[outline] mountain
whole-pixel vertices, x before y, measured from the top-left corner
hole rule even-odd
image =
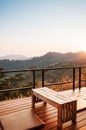
[[[44,67],[49,66],[53,64],[58,64],[66,62],[67,64],[67,62],[70,63],[70,62],[73,63],[77,63],[75,62],[81,63],[85,63],[86,61],[86,52],[82,52],[72,53],[73,52],[65,53],[51,52],[49,52],[44,55],[40,57],[36,57],[32,58],[29,62],[29,65],[33,65],[32,64],[37,66]]]
[[[82,52],[72,53],[73,52],[65,53],[49,52],[44,55],[39,57],[35,57],[31,59],[19,60],[9,60],[3,59],[5,60],[0,60],[0,68],[4,68],[6,70],[17,70],[28,69],[39,68],[52,67],[56,67],[71,66],[78,65],[76,66],[86,65],[86,52]]]
[[[0,56],[0,60],[8,59],[9,60],[26,60],[31,58],[21,55],[6,55],[1,57]]]

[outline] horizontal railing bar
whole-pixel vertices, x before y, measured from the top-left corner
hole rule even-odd
[[[46,84],[43,86],[49,86],[56,85],[65,84],[74,83],[72,82],[60,82],[56,83]]]
[[[29,70],[19,70],[7,71],[1,71],[0,73],[11,73],[14,72],[12,73],[17,72],[22,72],[33,71],[31,70],[27,69]]]
[[[32,86],[30,87],[19,88],[9,89],[0,90],[0,93],[5,92],[15,91],[20,90],[28,89],[32,89],[34,87]]]
[[[77,67],[63,67],[51,68],[41,68],[31,69],[19,70],[15,70],[9,71],[11,70],[5,71],[0,71],[0,73],[6,73],[19,72],[23,72],[32,71],[36,71],[49,70],[53,70],[64,69],[68,69],[79,68],[79,66]],[[86,67],[80,67],[82,68],[86,68]]]

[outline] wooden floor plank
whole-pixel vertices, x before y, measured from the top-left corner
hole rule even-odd
[[[86,126],[81,127],[83,128],[77,129],[80,130],[86,130]]]

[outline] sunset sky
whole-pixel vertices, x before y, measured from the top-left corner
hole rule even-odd
[[[53,52],[59,52],[63,53],[67,52],[71,52],[86,51],[86,0],[0,0],[0,56],[2,56],[10,54],[18,54],[28,56],[30,57],[35,56],[40,56],[50,51]]]

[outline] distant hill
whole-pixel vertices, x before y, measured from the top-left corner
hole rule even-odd
[[[86,61],[86,52],[82,52],[74,53],[71,52],[67,53],[61,53],[53,52],[49,52],[44,55],[40,57],[35,57],[33,58],[29,61],[29,65],[33,65],[31,64],[38,66],[39,66],[43,67],[41,66],[45,67],[49,65],[62,63],[67,62],[77,63],[75,62],[82,63],[82,62],[85,63]]]
[[[0,56],[0,60],[8,59],[9,60],[24,60],[29,59],[31,58],[21,55],[6,55],[1,57]]]
[[[39,57],[35,57],[31,59],[21,60],[10,60],[12,61],[8,60],[4,59],[6,60],[0,60],[0,68],[5,68],[5,70],[19,70],[24,69],[44,67],[52,67],[57,66],[55,67],[60,67],[66,65],[64,66],[77,65],[86,65],[86,52],[70,53],[72,52],[66,53],[61,53],[53,52],[49,52],[44,55]]]

